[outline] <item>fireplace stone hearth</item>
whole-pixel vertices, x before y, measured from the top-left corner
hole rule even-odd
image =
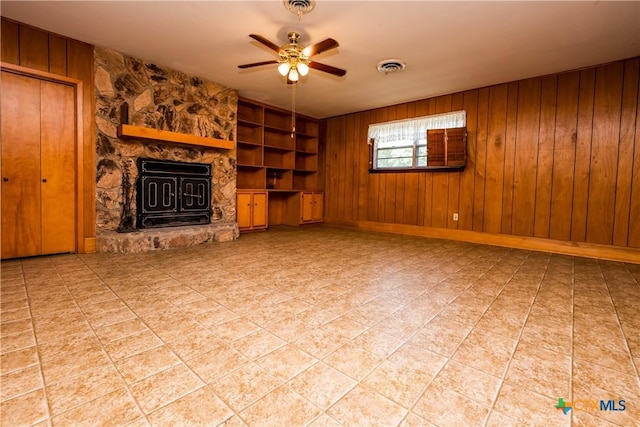
[[[166,249],[185,248],[201,244],[213,242],[229,242],[238,238],[238,230],[235,223],[200,225],[149,229],[141,230],[129,233],[119,233],[115,231],[102,232],[97,238],[96,248],[97,252],[132,253],[139,253]]]

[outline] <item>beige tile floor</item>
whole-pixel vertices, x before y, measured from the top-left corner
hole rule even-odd
[[[2,262],[1,308],[1,425],[32,425],[145,425],[314,426],[611,425],[640,425],[640,266],[414,237],[313,227],[276,229],[265,233],[243,235],[236,242],[136,255],[109,254],[65,255]],[[561,396],[565,401],[625,399],[626,411],[570,411],[567,416],[554,407]]]

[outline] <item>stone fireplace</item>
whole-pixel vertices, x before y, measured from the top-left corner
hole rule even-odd
[[[135,126],[231,141],[235,140],[237,92],[212,82],[121,54],[112,50],[95,47],[95,64],[96,194],[96,244],[98,252],[136,252],[189,246],[210,241],[228,241],[237,238],[239,233],[235,219],[236,170],[235,165],[235,150],[230,150],[135,138],[118,137],[118,126],[124,121]],[[140,231],[138,205],[140,199],[136,189],[139,182],[140,159],[207,165],[210,169],[210,191],[209,224],[176,225],[166,228],[148,227]],[[127,117],[120,117],[123,110]]]

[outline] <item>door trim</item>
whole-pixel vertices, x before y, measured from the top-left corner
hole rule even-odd
[[[65,85],[73,87],[75,95],[75,117],[76,135],[75,140],[76,162],[75,172],[76,176],[76,194],[75,213],[76,233],[75,237],[76,247],[76,253],[86,253],[83,218],[83,204],[84,200],[83,195],[83,178],[84,164],[83,149],[84,145],[83,136],[83,100],[82,96],[83,92],[83,82],[79,80],[43,71],[33,69],[3,62],[0,62],[0,70],[14,74]]]

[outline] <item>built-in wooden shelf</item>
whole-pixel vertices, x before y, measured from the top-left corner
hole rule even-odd
[[[318,190],[320,156],[319,151],[320,126],[319,120],[312,117],[299,115],[295,116],[295,131],[292,133],[292,112],[245,98],[240,98],[238,102],[237,115],[237,156],[238,162],[236,187],[243,203],[237,202],[237,212],[238,224],[244,224],[241,230],[255,230],[257,226],[246,218],[255,214],[255,199],[252,205],[244,193],[250,193],[260,198],[266,195],[267,201],[268,221],[258,220],[262,226],[283,224],[293,226],[322,221],[323,211],[323,193]],[[261,216],[263,211],[258,209]]]
[[[138,138],[183,144],[212,148],[225,149],[235,149],[235,144],[233,141],[223,140],[215,138],[198,136],[168,131],[123,124],[118,127],[118,135],[122,137]]]

